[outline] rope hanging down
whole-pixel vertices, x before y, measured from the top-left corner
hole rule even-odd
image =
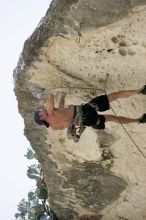
[[[128,136],[136,147],[143,157],[146,159],[146,157],[142,151],[141,151],[139,147],[135,142],[128,132],[127,130],[122,123],[118,117],[116,113],[110,104],[110,107],[115,115],[118,119],[121,125],[125,131]]]
[[[142,152],[140,148],[135,142],[128,132],[126,128],[125,128],[123,124],[117,115],[115,111],[111,105],[110,106],[110,107],[114,114],[116,116],[120,123],[122,127],[130,139],[138,150],[145,159],[146,159],[146,157],[143,152]],[[106,91],[104,90],[105,95],[106,93]]]

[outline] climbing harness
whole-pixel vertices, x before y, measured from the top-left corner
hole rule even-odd
[[[75,116],[73,121],[70,125],[67,130],[67,135],[69,139],[74,139],[75,144],[76,143],[79,142],[81,136],[86,127],[86,126],[83,125],[83,120],[84,118],[82,109],[82,105],[78,106],[74,106],[75,110]],[[76,125],[77,124],[79,125]]]
[[[75,111],[76,109],[76,114],[74,120],[74,122],[73,123],[76,128],[76,134],[74,140],[75,143],[79,142],[81,136],[86,127],[86,126],[83,125],[83,121],[84,117],[83,116],[82,105],[74,107],[76,108]],[[75,125],[77,121],[79,125],[79,127],[76,127]]]
[[[76,143],[79,142],[81,135],[85,129],[86,127],[82,125],[83,126],[81,126],[77,128],[76,129],[76,135],[74,139],[75,144]],[[77,134],[77,130],[78,128],[78,132]]]

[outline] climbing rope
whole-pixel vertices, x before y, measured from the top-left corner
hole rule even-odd
[[[142,151],[141,150],[139,146],[138,146],[130,135],[126,128],[125,128],[123,124],[117,115],[115,111],[111,105],[109,104],[111,109],[113,112],[115,116],[116,116],[120,123],[122,127],[130,139],[138,150],[145,159],[146,159],[146,157]],[[104,93],[107,95],[105,90],[104,89]]]
[[[124,127],[123,123],[122,123],[114,110],[110,104],[110,107],[115,115],[119,121],[121,125],[125,131],[128,136],[136,147],[143,157],[146,159],[146,157],[139,147],[135,142],[131,136],[130,135],[126,128]]]

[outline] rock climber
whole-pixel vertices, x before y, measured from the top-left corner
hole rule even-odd
[[[46,126],[47,128],[51,127],[54,130],[62,130],[67,128],[67,137],[70,139],[74,139],[76,135],[76,130],[77,126],[82,127],[80,135],[86,126],[90,126],[96,129],[105,129],[105,123],[111,121],[120,124],[120,123],[124,124],[135,123],[146,123],[146,113],[137,119],[120,116],[111,115],[105,114],[102,115],[97,112],[102,112],[106,111],[110,109],[110,103],[115,100],[121,98],[126,98],[133,95],[140,94],[146,95],[146,84],[142,88],[134,90],[126,90],[115,92],[105,95],[98,96],[94,98],[87,103],[81,105],[66,107],[64,107],[66,93],[62,94],[58,108],[55,108],[54,103],[54,95],[51,93],[44,93],[38,94],[38,98],[46,99],[48,103],[48,107],[35,112],[34,119],[37,124]]]

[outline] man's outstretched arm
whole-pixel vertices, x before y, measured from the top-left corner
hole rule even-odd
[[[53,115],[54,113],[55,106],[54,105],[54,95],[52,93],[48,95],[46,99],[48,101],[48,105],[47,110],[50,115]]]
[[[65,103],[65,101],[66,93],[62,93],[61,99],[60,100],[58,108],[59,106],[59,108],[63,108]]]
[[[48,105],[47,110],[50,115],[52,115],[54,112],[55,107],[54,104],[54,95],[52,93],[48,92],[44,93],[41,93],[37,95],[38,98],[41,99],[39,98],[45,99],[48,103]]]

